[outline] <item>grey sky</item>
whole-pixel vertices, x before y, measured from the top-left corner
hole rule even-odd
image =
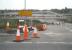
[[[27,1],[26,4],[26,9],[49,9],[56,8],[61,9],[65,7],[72,8],[72,0],[25,0]],[[0,0],[0,9],[24,9],[24,0]]]

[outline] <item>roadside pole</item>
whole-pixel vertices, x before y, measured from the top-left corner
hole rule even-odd
[[[25,2],[24,6],[25,11],[26,9],[26,0],[25,0],[24,4]],[[26,21],[27,17],[25,15],[25,23],[23,24],[26,24]]]

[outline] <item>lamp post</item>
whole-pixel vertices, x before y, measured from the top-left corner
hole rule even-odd
[[[26,10],[26,0],[24,0],[24,10]],[[27,15],[26,17],[25,15],[25,25],[26,23]],[[31,26],[32,24],[32,18],[31,20]]]
[[[26,10],[26,0],[25,0],[24,5],[24,10]],[[25,15],[25,23],[26,25],[26,21],[27,17]]]
[[[24,4],[25,2],[24,6],[24,9],[26,9],[26,0],[25,0]]]

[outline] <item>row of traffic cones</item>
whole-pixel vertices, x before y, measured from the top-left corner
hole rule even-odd
[[[28,32],[28,28],[26,24],[25,24],[23,29],[24,35],[23,33],[24,39],[24,40],[28,40],[28,35],[29,37]],[[16,42],[20,42],[21,41],[20,30],[19,23],[18,25],[16,37]],[[32,33],[32,38],[39,38],[38,34],[37,29],[36,27],[31,27],[34,29]]]

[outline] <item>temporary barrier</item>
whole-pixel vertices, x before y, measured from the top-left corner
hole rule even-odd
[[[39,33],[38,35],[37,28],[35,27],[32,28],[34,29],[32,34],[32,38],[39,38]]]

